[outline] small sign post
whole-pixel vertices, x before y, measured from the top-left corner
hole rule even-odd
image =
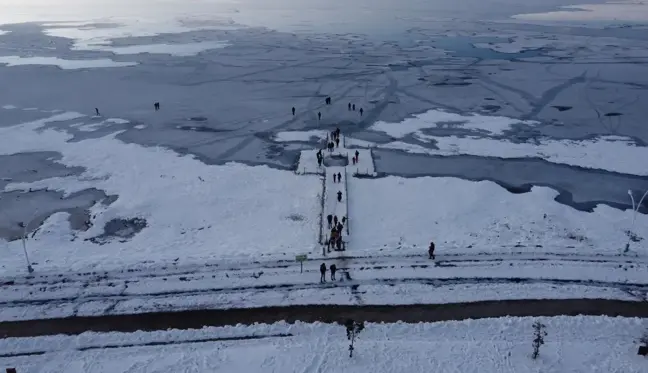
[[[303,254],[301,255],[296,255],[295,260],[300,263],[300,273],[303,273],[303,262],[307,260],[307,254]]]

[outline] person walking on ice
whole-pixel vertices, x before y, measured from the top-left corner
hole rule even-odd
[[[340,191],[338,191],[337,196],[338,202],[341,202],[342,198],[342,192]]]
[[[331,281],[335,281],[335,274],[337,269],[335,264],[331,264],[330,268],[331,274]]]
[[[431,243],[430,241],[429,250],[428,248],[429,259],[435,260],[435,257],[434,253],[435,249],[435,245],[433,241]]]
[[[341,182],[341,173],[338,172],[337,175],[337,179],[338,183]]]
[[[340,138],[338,137],[335,138],[336,147],[339,147]]]
[[[333,174],[333,182],[336,183],[336,179],[337,175],[335,174]]]
[[[327,215],[328,230],[329,229],[332,227],[332,215],[331,214]]]
[[[100,113],[98,108],[95,108],[96,116],[100,116]]]
[[[292,107],[292,115],[295,116],[295,111],[296,111],[295,107]]]
[[[157,112],[160,108],[160,106],[159,102],[155,102],[154,105],[155,112],[156,110]]]
[[[363,108],[360,108],[359,110],[361,117],[363,114],[363,110],[364,112]]]
[[[325,283],[326,281],[326,275],[325,277],[327,270],[325,263],[322,263],[320,267],[321,278],[320,279],[320,283]]]
[[[321,112],[318,112],[318,120],[321,120]]]

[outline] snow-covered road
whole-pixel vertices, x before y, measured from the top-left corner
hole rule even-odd
[[[274,261],[239,264],[215,262],[199,266],[163,266],[110,272],[102,271],[71,274],[38,274],[33,277],[3,278],[0,296],[0,321],[10,321],[73,316],[93,316],[196,309],[238,308],[314,304],[421,304],[467,302],[503,299],[567,299],[588,298],[644,301],[648,290],[648,259],[617,256],[583,256],[507,254],[463,256],[440,255],[435,263],[424,256],[358,257],[342,257],[326,260],[327,266],[335,262],[342,273],[338,281],[319,284],[318,270],[322,260],[309,260],[304,263],[304,272],[300,273],[299,265],[292,261]]]

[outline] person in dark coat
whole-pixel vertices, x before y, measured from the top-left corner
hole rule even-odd
[[[336,249],[339,251],[343,250],[342,249],[342,239],[341,235],[338,235],[336,241]]]
[[[343,224],[340,222],[338,222],[337,226],[337,230],[338,232],[342,232],[343,228]]]
[[[361,107],[359,111],[361,116],[363,115],[363,110],[364,112],[363,107],[362,109]]]
[[[337,269],[335,264],[331,264],[330,268],[331,274],[331,281],[335,281],[335,274]]]
[[[355,152],[356,162],[357,164],[359,157],[359,151],[357,150]]]
[[[337,178],[338,182],[341,182],[341,173],[338,172],[337,174]]]
[[[318,120],[321,120],[321,112],[318,112]]]
[[[322,283],[326,282],[325,277],[327,269],[325,263],[322,263],[320,267],[321,278],[320,279],[320,283]]]
[[[354,103],[352,106],[352,110],[355,111],[356,109],[356,107]]]
[[[294,116],[295,115],[295,111],[296,111],[295,107],[292,107],[292,115]]]
[[[342,217],[341,221],[343,225],[347,223],[346,222],[347,219],[345,215],[344,217]]]
[[[158,111],[160,109],[160,105],[159,102],[155,102],[157,103],[154,103],[154,107],[155,111]]]
[[[322,157],[317,157],[318,166],[321,167],[322,165],[322,161],[323,161]]]
[[[332,215],[330,214],[328,215],[327,216],[328,228],[330,229],[332,225]]]
[[[339,143],[340,141],[339,137],[336,137],[335,139],[336,147],[339,147]]]
[[[338,191],[337,196],[338,202],[341,202],[342,196],[342,192],[340,191]]]
[[[435,256],[434,253],[435,249],[435,245],[434,242],[430,242],[429,248],[428,251],[429,255],[429,259],[435,260]]]
[[[338,220],[337,216],[335,216],[333,217],[334,227],[337,227],[338,221]]]
[[[350,112],[352,104],[350,103],[348,103],[348,109]]]
[[[100,113],[98,108],[95,108],[96,116],[100,116]]]

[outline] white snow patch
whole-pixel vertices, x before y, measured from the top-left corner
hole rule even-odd
[[[188,367],[196,367],[197,371],[224,372],[332,372],[367,373],[455,372],[514,373],[540,371],[579,373],[591,373],[594,366],[602,372],[645,373],[645,358],[637,355],[637,342],[645,328],[644,320],[637,318],[619,318],[580,316],[555,317],[521,318],[516,317],[412,324],[401,323],[387,324],[366,323],[356,342],[353,360],[348,357],[348,344],[344,327],[337,324],[284,323],[209,327],[198,330],[178,330],[126,333],[86,333],[76,336],[63,335],[32,338],[9,338],[0,340],[0,349],[8,354],[14,354],[44,351],[42,355],[0,358],[0,366],[17,366],[24,372],[60,371],[63,365],[66,373],[129,373],[186,371]],[[532,323],[542,321],[548,333],[537,360],[531,360]],[[199,340],[256,336],[267,338],[240,341],[219,341],[195,343]],[[174,344],[151,346],[142,345],[170,342]],[[109,344],[117,348],[101,349]],[[136,345],[128,348],[118,348],[125,345]],[[285,338],[276,335],[291,334]]]
[[[308,131],[287,131],[279,132],[275,135],[274,140],[280,142],[290,142],[301,141],[306,142],[312,140],[312,138],[316,138],[318,140],[322,140],[327,139],[328,131],[324,130],[310,130]]]
[[[0,30],[0,36],[5,35],[10,33],[10,31],[2,30]]]
[[[577,21],[581,22],[590,21],[619,22],[623,21],[632,22],[644,22],[648,21],[648,2],[642,1],[610,1],[609,3],[601,4],[587,4],[562,6],[563,10],[541,13],[534,13],[514,15],[512,18],[525,21],[552,21],[556,22],[569,21]]]
[[[10,67],[25,65],[52,65],[57,66],[62,69],[74,69],[97,68],[123,67],[134,66],[138,64],[135,62],[119,62],[108,59],[82,60],[68,60],[55,57],[30,57],[8,56],[2,56],[0,59],[0,64],[4,64]]]
[[[517,124],[534,125],[538,122],[530,121],[523,121],[511,118],[494,116],[487,116],[475,114],[468,115],[464,115],[446,112],[441,110],[430,110],[424,113],[416,115],[412,118],[408,118],[399,123],[392,123],[379,121],[370,127],[372,130],[384,132],[389,135],[396,138],[402,138],[410,134],[419,133],[421,129],[436,128],[448,128],[447,122],[453,123],[452,127],[475,131],[486,132],[491,134],[500,135],[505,131],[511,129],[512,125]]]
[[[135,125],[134,128],[140,130],[147,128],[147,126],[142,124],[138,124],[140,125]]]
[[[181,156],[168,149],[144,147],[119,141],[115,137],[119,132],[100,138],[69,142],[73,135],[61,130],[41,128],[48,122],[76,119],[83,116],[77,113],[64,113],[45,119],[0,129],[0,154],[42,151],[55,151],[62,155],[60,162],[68,166],[84,167],[86,171],[79,176],[49,178],[32,183],[9,184],[4,190],[48,189],[62,191],[65,195],[90,188],[95,188],[120,197],[108,207],[98,204],[91,208],[91,215],[96,216],[93,227],[85,232],[73,232],[75,240],[71,241],[69,228],[65,225],[61,214],[57,214],[46,221],[46,226],[56,224],[58,229],[42,229],[29,242],[30,258],[42,268],[47,267],[72,269],[101,263],[121,267],[128,263],[147,261],[170,261],[179,257],[187,261],[203,261],[210,257],[256,257],[262,254],[292,254],[311,251],[316,241],[318,227],[320,182],[317,177],[303,176],[262,166],[250,167],[233,163],[222,166],[208,166],[190,156]],[[103,245],[97,245],[83,240],[102,234],[104,225],[115,218],[145,218],[149,226],[126,242],[112,241]],[[7,243],[1,266],[3,271],[16,271],[24,260],[19,241]]]
[[[17,109],[17,106],[11,105],[5,105],[1,107],[3,108],[1,109],[10,110]]]
[[[231,44],[225,41],[204,41],[206,42],[201,42],[182,44],[157,44],[141,45],[121,46],[117,47],[109,46],[90,46],[83,49],[89,50],[104,51],[111,52],[118,55],[128,55],[148,53],[149,54],[166,54],[179,57],[194,56],[204,51],[224,48],[231,45]]]
[[[104,121],[108,123],[121,124],[127,124],[131,122],[129,121],[124,119],[116,118],[109,118]]]
[[[630,227],[633,216],[633,211],[623,211],[603,205],[596,207],[592,213],[582,212],[553,201],[559,192],[549,188],[535,186],[529,193],[512,194],[491,181],[474,182],[452,178],[435,178],[427,177],[412,179],[388,177],[374,180],[355,179],[349,185],[349,208],[352,216],[361,216],[358,220],[351,219],[354,248],[375,251],[382,248],[388,252],[396,250],[411,250],[422,253],[432,239],[436,242],[439,252],[499,252],[503,250],[535,252],[554,251],[572,247],[584,253],[620,253],[628,239],[625,231]],[[634,231],[640,237],[648,240],[648,216],[637,214]],[[635,243],[634,249],[646,255],[647,249]]]
[[[643,159],[648,159],[648,147],[638,146],[632,138],[617,136],[601,136],[597,138],[582,140],[555,140],[542,138],[532,142],[516,143],[506,140],[474,137],[470,136],[463,137],[453,136],[432,136],[420,134],[415,137],[422,141],[435,143],[436,149],[403,142],[394,142],[376,146],[380,148],[396,149],[414,153],[448,156],[464,154],[505,158],[540,158],[549,162],[635,175],[648,175],[648,166],[644,163],[636,160]]]

